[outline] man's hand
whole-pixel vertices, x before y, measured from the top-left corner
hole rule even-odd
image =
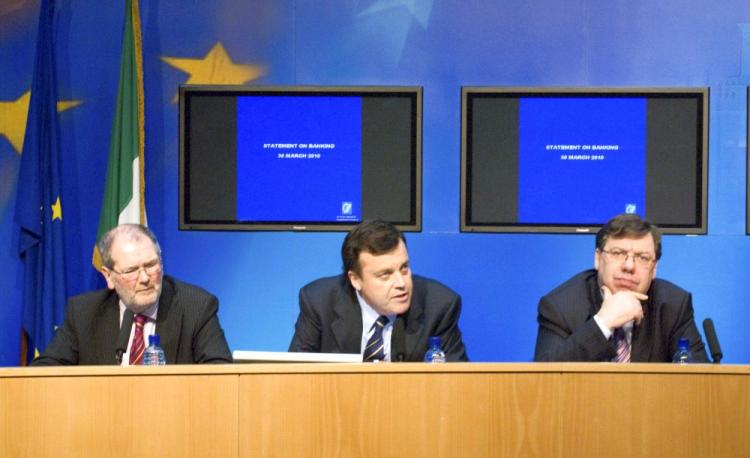
[[[643,318],[643,309],[640,301],[644,301],[648,299],[647,295],[633,291],[620,291],[614,294],[605,286],[602,286],[602,291],[604,298],[602,306],[597,315],[603,322],[607,326],[612,330],[622,327],[626,323],[630,321],[640,324]]]

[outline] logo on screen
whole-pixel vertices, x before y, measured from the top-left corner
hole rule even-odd
[[[635,214],[637,209],[637,208],[636,204],[630,203],[625,205],[625,213],[628,214]]]
[[[341,206],[341,211],[342,215],[351,215],[352,213],[353,207],[352,202],[344,201]]]

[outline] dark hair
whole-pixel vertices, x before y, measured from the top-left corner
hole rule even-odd
[[[115,240],[119,236],[125,237],[129,240],[134,241],[145,237],[151,240],[153,244],[160,262],[162,258],[160,246],[153,232],[148,227],[138,224],[125,223],[117,226],[111,229],[102,236],[97,245],[102,261],[102,265],[110,269],[114,268],[114,264],[111,255],[111,247]]]
[[[602,251],[609,239],[633,238],[640,238],[649,234],[652,234],[656,252],[656,261],[660,259],[662,253],[661,246],[661,233],[657,226],[635,214],[620,214],[609,220],[599,231],[596,236],[596,248]]]
[[[387,253],[398,247],[399,241],[407,242],[397,227],[388,222],[379,219],[362,222],[351,231],[347,235],[343,243],[341,252],[343,264],[343,271],[346,275],[350,270],[360,276],[360,271],[359,256],[361,252],[367,252],[374,255],[379,255]]]

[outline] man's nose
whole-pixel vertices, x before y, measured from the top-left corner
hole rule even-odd
[[[397,287],[404,287],[405,285],[404,275],[400,272],[396,272],[394,280],[394,285]]]

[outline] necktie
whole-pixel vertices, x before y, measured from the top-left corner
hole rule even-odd
[[[129,363],[131,365],[137,365],[141,364],[145,348],[145,345],[143,333],[144,324],[147,318],[143,315],[137,314],[133,318],[135,326],[135,331],[130,350]]]
[[[384,327],[388,322],[388,318],[385,316],[380,316],[375,322],[371,328],[372,334],[369,339],[365,348],[363,362],[371,362],[375,360],[385,361],[385,356],[383,334]]]
[[[622,363],[626,363],[630,362],[630,348],[625,331],[621,328],[617,328],[614,332],[614,336],[616,344],[617,353],[614,359],[613,357],[613,362]]]

